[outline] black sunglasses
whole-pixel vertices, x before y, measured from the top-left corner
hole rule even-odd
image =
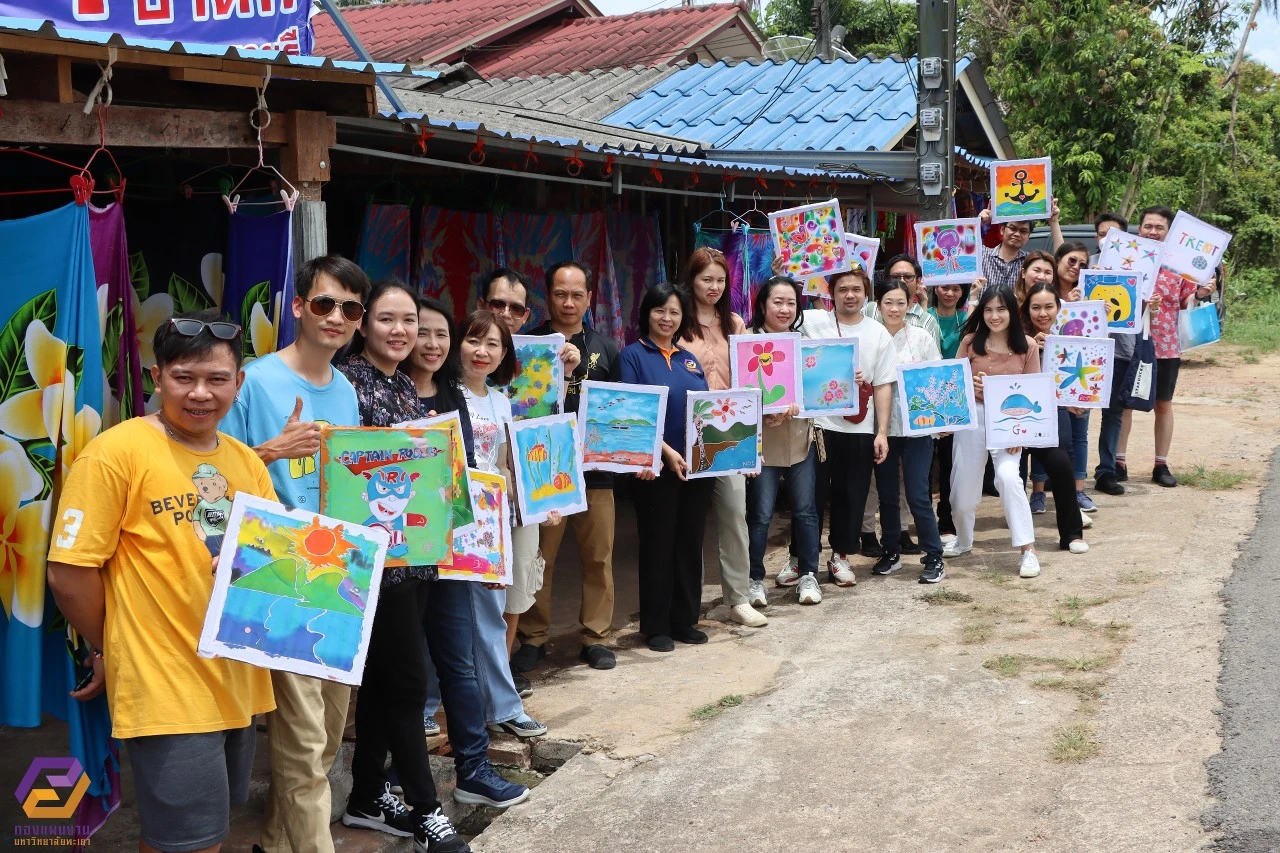
[[[528,307],[524,305],[499,299],[486,300],[486,307],[495,314],[507,311],[515,318],[523,317],[529,311]]]
[[[174,318],[169,321],[175,332],[187,337],[194,337],[199,335],[207,328],[214,337],[220,340],[231,341],[237,338],[241,334],[242,330],[240,326],[234,323],[223,321],[208,322],[196,319],[184,318]]]
[[[331,296],[321,295],[306,300],[313,314],[322,317],[327,317],[332,313],[335,307],[341,306],[343,317],[350,322],[359,321],[365,313],[365,306],[357,300],[344,300],[340,302]]]

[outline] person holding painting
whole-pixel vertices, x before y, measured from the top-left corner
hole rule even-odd
[[[352,760],[352,790],[342,818],[343,825],[377,830],[401,837],[414,836],[416,849],[454,853],[470,849],[443,813],[432,777],[421,714],[427,698],[427,650],[422,628],[428,597],[437,573],[435,565],[385,566],[354,717],[357,738]],[[363,322],[346,360],[337,366],[355,388],[363,427],[388,427],[427,416],[411,377],[399,367],[411,354],[417,341],[418,309],[416,294],[399,280],[387,280],[374,285],[366,301]],[[410,814],[391,792],[385,769],[388,751],[394,763]]]
[[[540,528],[540,546],[546,565],[542,587],[536,594],[533,606],[520,617],[519,634],[523,644],[512,654],[512,666],[519,672],[530,672],[544,655],[552,614],[552,584],[555,562],[567,528],[572,524],[582,566],[580,621],[582,647],[578,657],[594,669],[613,669],[617,660],[607,644],[611,636],[615,600],[612,557],[615,530],[614,473],[594,471],[585,473],[587,510],[557,524]],[[547,271],[549,321],[534,329],[532,335],[563,334],[583,357],[576,367],[569,371],[563,411],[577,413],[582,381],[620,381],[618,344],[584,324],[584,317],[590,308],[592,292],[590,269],[576,261],[564,261]]]
[[[932,305],[929,310],[938,322],[940,330],[940,356],[945,359],[955,358],[967,314],[965,307],[969,297],[970,285],[951,284],[930,287]],[[954,436],[948,435],[936,439],[934,447],[938,470],[939,493],[936,514],[940,535],[945,538],[955,538],[955,527],[952,518],[950,498],[950,477]],[[985,283],[981,278],[973,283],[979,291]]]
[[[713,493],[715,478],[687,479],[688,466],[684,456],[686,437],[687,392],[708,390],[705,374],[696,356],[679,344],[691,319],[689,300],[683,291],[667,282],[648,287],[639,309],[640,339],[623,349],[619,359],[622,382],[666,386],[669,390],[663,431],[662,468],[660,475],[647,470],[635,475],[634,498],[639,544],[640,632],[646,636],[649,649],[658,652],[673,652],[675,640],[688,644],[707,643],[707,634],[697,629],[701,601],[703,537],[707,510]]]
[[[1088,267],[1088,248],[1080,242],[1064,242],[1055,251],[1055,285],[1057,294],[1061,302],[1076,302],[1084,300],[1080,283],[1081,272]],[[1084,409],[1070,417],[1067,444],[1074,468],[1077,504],[1082,512],[1089,513],[1096,512],[1097,508],[1085,490],[1088,467],[1088,449],[1089,410]],[[1038,510],[1044,511],[1043,499]],[[1033,514],[1038,509],[1033,501]],[[1024,306],[1028,296],[1023,299]]]
[[[747,481],[748,528],[750,553],[750,593],[753,601],[766,600],[764,560],[770,524],[781,480],[786,480],[800,577],[798,591],[801,603],[816,604],[822,599],[811,592],[817,588],[818,557],[820,548],[816,499],[816,471],[817,457],[812,420],[799,418],[799,404],[793,404],[787,412],[764,415],[762,468],[759,475]],[[751,328],[752,333],[782,333],[799,331],[803,321],[799,308],[802,292],[799,284],[789,277],[773,277],[760,287],[755,300]]]
[[[746,328],[742,318],[732,311],[728,285],[728,263],[723,254],[714,249],[704,247],[693,251],[686,269],[685,290],[693,306],[693,313],[687,317],[679,343],[692,354],[703,368],[709,391],[731,388],[729,336],[745,334]],[[746,522],[746,477],[739,474],[715,478],[713,503],[719,546],[719,564],[723,599],[732,620],[748,627],[760,627],[767,624],[767,618],[752,606],[763,603],[758,599],[751,601],[749,595],[749,561]]]
[[[984,290],[965,328],[965,335],[958,348],[956,357],[970,359],[976,403],[974,420],[979,427],[955,433],[951,491],[953,516],[957,526],[957,539],[943,550],[944,558],[958,557],[972,550],[976,515],[982,492],[983,469],[988,458],[994,464],[996,484],[1014,547],[1021,549],[1020,576],[1029,579],[1040,575],[1040,564],[1035,549],[1035,534],[1029,505],[1018,469],[1022,448],[987,450],[982,380],[985,376],[1040,373],[1039,347],[1024,331],[1012,288],[997,285]],[[1069,496],[1060,502],[1055,495],[1060,547],[1081,554],[1089,549],[1082,537],[1080,514]],[[1032,458],[1040,460],[1051,480],[1072,487],[1070,459],[1057,447],[1032,449]]]

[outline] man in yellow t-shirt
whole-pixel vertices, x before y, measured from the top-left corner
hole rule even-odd
[[[158,329],[153,343],[157,364],[150,369],[163,405],[160,412],[121,423],[94,439],[74,462],[62,493],[49,556],[49,584],[64,615],[93,648],[93,679],[73,696],[88,700],[106,688],[115,737],[124,740],[136,782],[142,851],[218,851],[228,832],[230,804],[246,799],[255,743],[252,716],[275,709],[269,671],[238,662],[198,657],[196,650],[213,587],[214,557],[205,543],[222,539],[229,514],[221,504],[239,492],[276,499],[267,469],[251,449],[216,430],[243,381],[241,328],[209,314],[176,316]],[[216,497],[201,485],[216,484]]]

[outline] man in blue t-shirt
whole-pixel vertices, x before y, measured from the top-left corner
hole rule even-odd
[[[319,459],[321,423],[358,427],[360,420],[356,394],[350,382],[329,364],[334,354],[351,340],[364,314],[363,301],[371,288],[367,276],[354,262],[331,254],[307,262],[298,270],[292,311],[297,323],[297,339],[280,351],[255,360],[245,368],[245,380],[234,404],[219,429],[251,446],[267,466],[278,497],[284,503],[309,511],[319,511]],[[278,710],[268,715],[272,776],[260,846],[268,853],[291,850],[332,853],[330,789],[327,776],[340,746],[350,698],[349,686],[273,670],[272,681]]]

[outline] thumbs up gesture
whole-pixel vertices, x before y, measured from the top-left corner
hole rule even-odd
[[[321,431],[320,426],[312,421],[300,421],[304,403],[298,395],[293,411],[286,421],[282,432],[276,441],[275,454],[277,458],[296,459],[310,457],[319,452]]]

